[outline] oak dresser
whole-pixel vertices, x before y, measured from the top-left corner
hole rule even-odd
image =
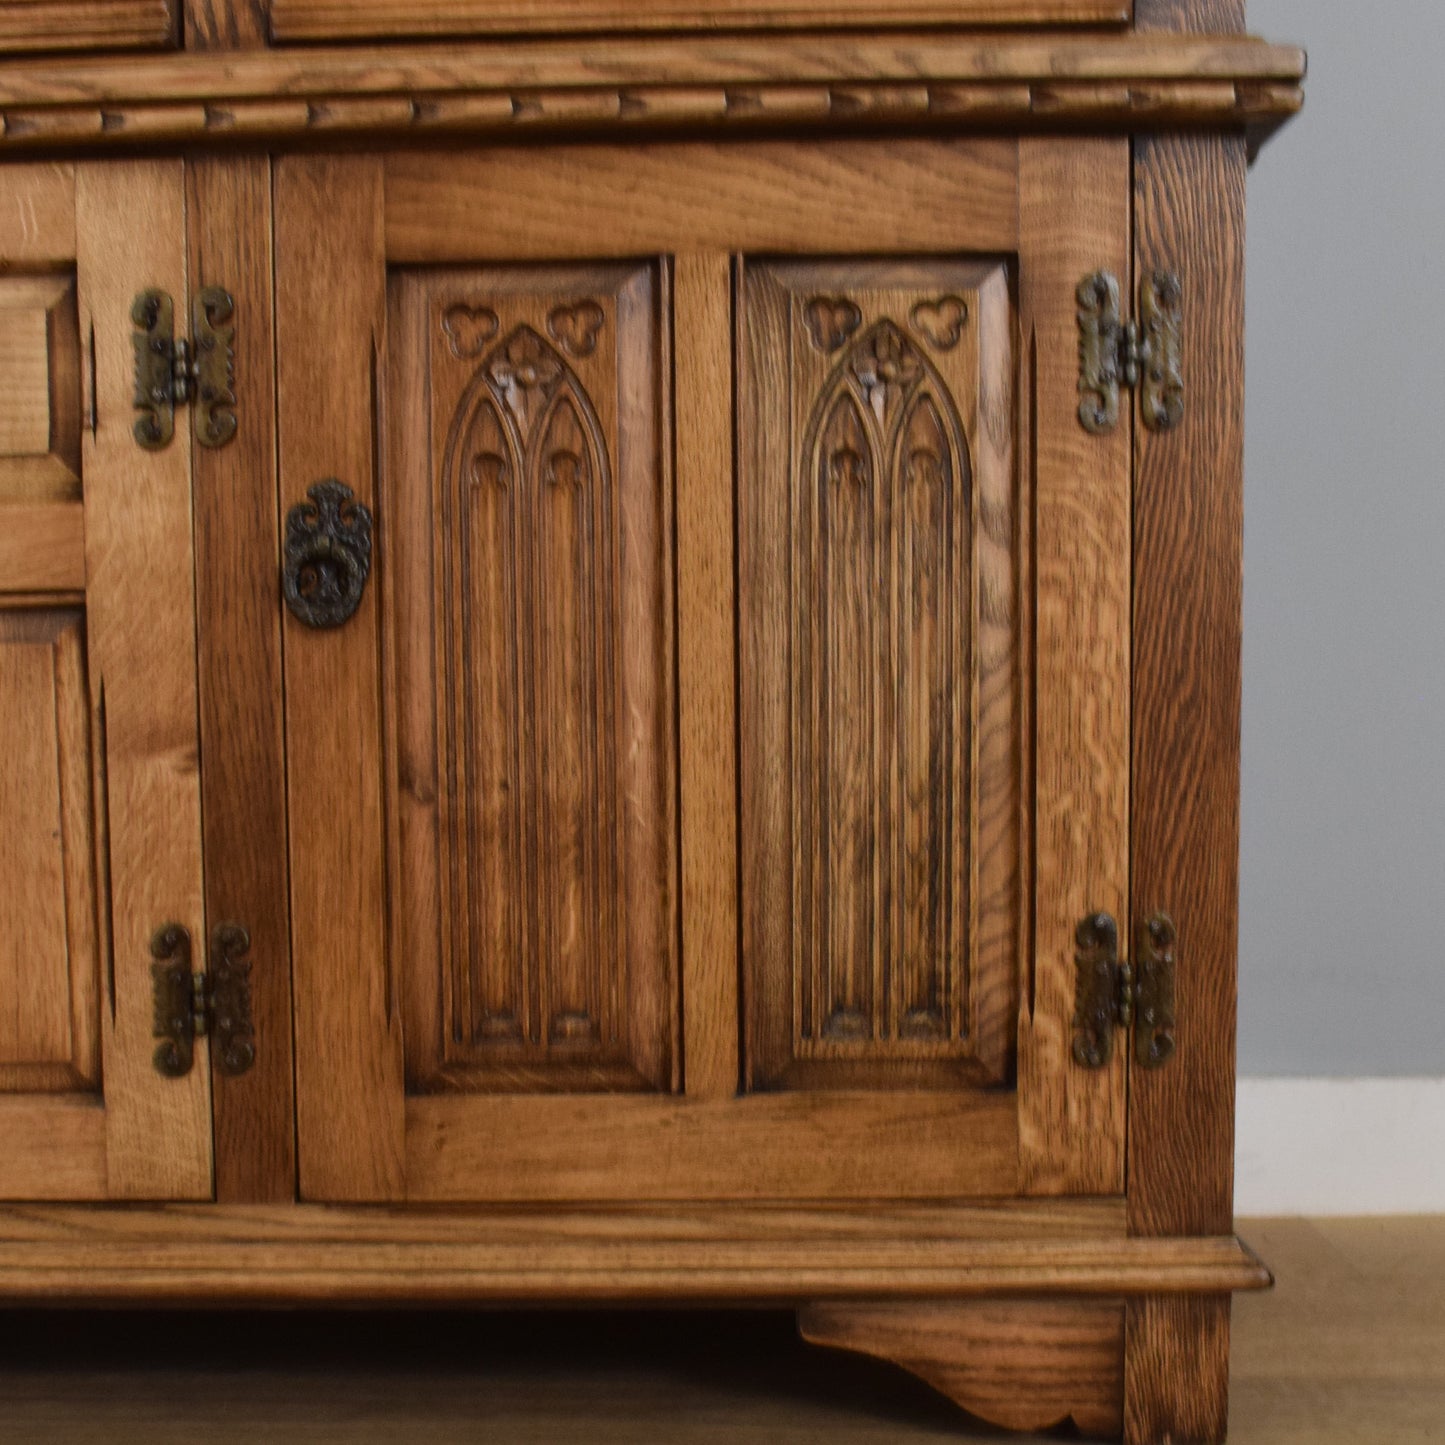
[[[759,1302],[795,1308],[807,1339],[896,1361],[990,1423],[1180,1445],[1225,1437],[1230,1294],[1269,1280],[1232,1231],[1232,1173],[1240,627],[1243,199],[1248,158],[1301,105],[1302,53],[1247,37],[1240,0],[0,0],[0,1303]]]

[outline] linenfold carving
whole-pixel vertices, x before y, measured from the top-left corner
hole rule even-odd
[[[447,792],[455,801],[447,825],[454,1028],[467,1046],[543,1046],[583,1054],[608,1044],[615,1029],[618,921],[615,537],[611,466],[604,429],[587,389],[557,348],[529,324],[515,326],[482,357],[454,410],[443,467],[438,569],[438,616],[449,660],[443,668]],[[563,348],[580,356],[595,350],[605,316],[595,302],[553,308],[546,323]],[[484,858],[473,844],[483,835],[494,841]],[[479,952],[487,955],[487,969],[472,967]]]
[[[966,1031],[966,966],[959,920],[967,906],[961,810],[967,808],[968,717],[953,701],[968,689],[971,470],[963,424],[944,378],[896,322],[884,317],[862,332],[842,354],[813,404],[794,483],[796,516],[792,634],[799,679],[792,702],[795,749],[794,816],[803,904],[795,940],[799,1041],[862,1047],[872,1055],[900,1041],[947,1043]],[[816,301],[803,318],[812,331]]]

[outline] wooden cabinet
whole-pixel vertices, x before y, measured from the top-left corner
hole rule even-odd
[[[225,57],[0,64],[0,1085],[0,1300],[768,1300],[796,1307],[809,1339],[893,1358],[987,1419],[1155,1441],[1222,1437],[1229,1293],[1267,1278],[1230,1231],[1234,812],[1237,783],[1240,217],[1246,146],[1298,106],[1299,55],[1231,34],[1149,39],[1167,4],[920,2],[878,22],[842,4],[470,6],[274,2],[186,6],[186,38]],[[289,43],[501,32],[443,48],[294,50]],[[891,27],[948,20],[998,28],[893,35]]]

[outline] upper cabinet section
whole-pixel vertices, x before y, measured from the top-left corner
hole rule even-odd
[[[178,14],[181,0],[0,0],[0,57],[18,53],[57,51],[159,49],[176,46],[179,36]]]
[[[924,25],[1078,25],[1127,24],[1132,18],[1135,0],[884,0],[710,0],[701,4],[677,0],[271,0],[271,30],[276,42],[414,38],[610,32],[714,31],[762,28],[879,28]]]

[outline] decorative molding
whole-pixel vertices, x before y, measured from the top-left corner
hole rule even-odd
[[[986,43],[942,36],[924,46],[902,40],[805,39],[596,42],[579,61],[575,46],[543,41],[455,47],[446,53],[401,46],[382,64],[368,51],[238,52],[221,60],[195,56],[0,65],[0,150],[31,151],[75,146],[239,142],[361,135],[426,138],[444,134],[500,136],[538,131],[579,133],[722,128],[747,131],[925,123],[938,130],[1001,124],[1029,130],[1132,129],[1145,126],[1248,127],[1258,141],[1301,108],[1302,52],[1245,38],[1148,40],[1125,36],[1084,39],[1001,38]]]

